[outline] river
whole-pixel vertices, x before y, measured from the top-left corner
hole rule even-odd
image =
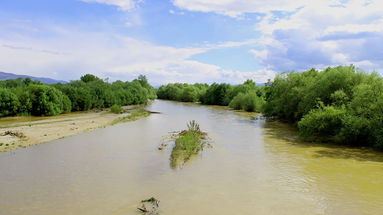
[[[149,105],[148,110],[161,112],[140,120],[121,124],[10,152],[0,153],[0,215],[120,215],[139,214],[136,209],[138,203],[142,200],[153,196],[160,200],[160,215],[180,215],[287,214],[331,214],[338,215],[383,214],[383,154],[367,149],[355,149],[297,142],[297,132],[289,126],[278,122],[268,122],[261,118],[223,108],[164,101],[159,100]],[[169,159],[171,151],[171,146],[161,152],[157,148],[169,132],[185,129],[188,120],[196,120],[211,139],[213,147],[208,148],[181,167],[175,169],[171,168]]]

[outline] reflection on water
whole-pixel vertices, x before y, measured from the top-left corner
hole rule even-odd
[[[297,142],[297,134],[293,127],[277,122],[267,122],[263,119],[254,115],[231,111],[221,108],[162,101],[158,101],[150,105],[149,110],[162,112],[134,122],[126,123],[27,148],[0,154],[0,215],[22,214],[33,215],[69,214],[100,215],[138,214],[136,207],[140,200],[153,196],[161,201],[160,214],[221,214],[376,214],[380,214],[383,208],[383,154],[366,149],[355,149]],[[172,131],[183,129],[185,122],[195,119],[214,141],[214,148],[204,151],[189,162],[180,170],[170,168],[169,161],[171,146],[161,152],[157,149],[162,137]]]

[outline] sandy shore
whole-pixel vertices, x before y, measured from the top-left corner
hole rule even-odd
[[[148,115],[149,114],[139,114],[144,112],[142,106],[130,106],[125,108],[126,112],[122,114],[117,114],[111,113],[107,110],[98,112],[93,111],[89,112],[80,112],[58,115],[60,116],[44,117],[9,117],[0,119],[0,152],[8,151],[19,148],[25,147],[50,141],[62,138],[91,130],[108,126],[121,122],[137,119]],[[137,116],[131,113],[139,113]]]

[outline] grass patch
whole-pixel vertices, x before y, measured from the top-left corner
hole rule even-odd
[[[176,135],[175,145],[172,150],[171,157],[171,167],[176,168],[181,166],[189,160],[190,160],[192,156],[198,154],[203,148],[206,142],[205,142],[207,134],[201,131],[199,125],[193,120],[187,124],[188,129],[180,132]]]
[[[150,115],[150,112],[145,110],[141,110],[133,112],[132,113],[126,116],[122,117],[116,119],[111,122],[111,125],[113,125],[124,122],[132,121],[140,119],[146,117]]]

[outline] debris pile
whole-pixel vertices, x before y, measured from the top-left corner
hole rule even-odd
[[[140,205],[137,209],[141,212],[146,215],[158,215],[159,213],[159,203],[160,201],[153,197],[152,197],[148,199],[146,199],[141,201],[141,207]]]
[[[10,131],[6,131],[0,135],[3,136],[11,136],[21,138],[25,138],[26,136],[25,137],[24,133],[17,131],[12,131],[8,130]]]

